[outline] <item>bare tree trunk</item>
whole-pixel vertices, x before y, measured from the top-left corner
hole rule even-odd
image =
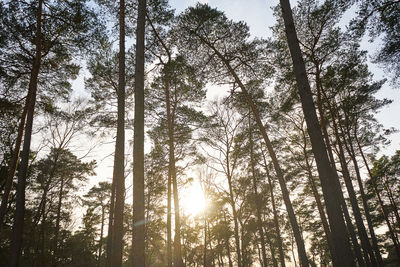
[[[13,151],[11,162],[9,168],[8,174],[6,180],[0,206],[0,232],[1,232],[4,220],[7,210],[7,206],[12,186],[13,181],[16,171],[18,163],[22,141],[26,118],[27,113],[30,108],[31,104],[32,94],[32,90],[29,90],[26,98],[26,102],[24,108],[20,121],[14,150]]]
[[[45,227],[46,221],[46,215],[45,211],[46,207],[46,200],[44,200],[43,207],[42,219],[41,226],[41,253],[40,260],[41,266],[45,266],[46,248],[45,244],[46,234],[46,225]]]
[[[338,144],[339,150],[339,154],[343,175],[347,190],[349,195],[352,208],[361,242],[361,245],[363,249],[365,262],[366,262],[367,266],[377,266],[377,264],[373,253],[372,248],[369,242],[365,227],[363,221],[360,209],[359,208],[357,199],[350,175],[347,165],[342,146],[341,142],[339,139],[338,133],[336,133],[336,137]]]
[[[250,153],[250,160],[252,175],[253,189],[255,198],[257,223],[258,230],[259,234],[259,239],[261,244],[261,248],[263,267],[267,267],[268,263],[267,264],[266,249],[264,237],[264,233],[262,224],[261,213],[261,208],[257,187],[256,175],[255,171],[254,152],[252,132],[251,117],[249,112],[249,131]]]
[[[101,224],[100,235],[99,245],[98,260],[98,267],[102,266],[101,261],[102,252],[103,242],[104,224],[105,218],[105,208],[106,207],[102,206]]]
[[[289,0],[280,0],[287,38],[290,52],[293,62],[294,70],[308,131],[312,146],[312,150],[315,157],[323,191],[329,220],[331,229],[333,242],[337,259],[335,266],[347,267],[348,266],[354,266],[354,262],[348,237],[339,202],[337,201],[338,197],[337,185],[335,182],[335,174],[329,161],[320,126],[316,113],[311,91],[306,72],[305,66],[297,37]]]
[[[297,221],[290,198],[285,179],[274,149],[268,136],[265,128],[262,122],[258,111],[249,93],[239,77],[226,58],[213,45],[195,32],[193,33],[206,45],[215,52],[215,53],[225,66],[238,85],[242,92],[253,114],[258,127],[261,134],[267,147],[268,152],[272,161],[282,192],[282,196],[285,204],[289,219],[295,238],[298,249],[301,256],[302,267],[308,267],[309,265],[306,253],[304,242],[301,235]]]
[[[352,143],[351,138],[348,143],[346,143],[346,139],[344,137],[344,142],[347,149],[349,155],[351,156],[356,173],[356,175],[361,195],[365,214],[367,221],[368,226],[371,237],[373,247],[378,264],[378,266],[384,266],[384,264],[379,250],[378,243],[373,226],[372,221],[371,215],[370,214],[370,210],[365,193],[363,183],[361,179],[361,177],[358,164]],[[350,136],[348,132],[348,137],[350,138]]]
[[[175,225],[174,248],[174,266],[183,266],[181,247],[181,232],[179,202],[178,188],[177,181],[176,168],[175,161],[174,126],[175,110],[176,110],[175,105],[171,113],[170,89],[168,84],[166,84],[165,93],[166,110],[167,114],[168,128],[168,133],[169,159],[169,163],[168,174],[169,178],[172,178],[173,190],[174,205],[175,217]],[[167,76],[168,74],[168,69],[167,71]],[[166,79],[168,82],[168,77]]]
[[[144,188],[144,50],[145,28],[146,4],[146,0],[139,0],[138,5],[138,13],[136,37],[136,53],[135,76],[135,108],[134,131],[134,167],[133,190],[133,244],[133,267],[145,267],[145,222],[144,211],[145,207]]]
[[[64,177],[61,177],[61,183],[59,193],[57,208],[56,219],[55,231],[53,243],[53,249],[52,262],[52,266],[57,266],[58,246],[58,242],[60,229],[61,213],[62,201],[64,196],[63,194],[65,182]]]
[[[283,243],[280,231],[278,217],[278,213],[276,207],[274,194],[273,189],[274,188],[269,172],[266,159],[264,153],[262,153],[263,158],[266,172],[269,186],[270,188],[271,203],[273,212],[275,231],[277,236],[277,240],[279,252],[280,260],[281,267],[285,267],[285,255],[283,249]]]
[[[171,174],[172,173],[168,172],[168,179],[167,184],[168,182],[167,189],[167,198],[168,196],[167,205],[167,257],[168,267],[172,267],[172,246],[171,248],[172,240],[172,224],[171,220],[172,210],[171,204],[172,192],[172,183]]]
[[[229,267],[233,267],[233,262],[231,256],[230,245],[229,238],[228,238],[225,243],[226,248],[228,256],[228,259]],[[224,212],[224,221],[227,222],[226,217]]]
[[[42,16],[43,0],[39,0],[38,5],[36,27],[35,56],[31,73],[28,92],[32,90],[32,96],[31,103],[27,112],[27,119],[24,138],[23,149],[21,156],[21,162],[18,173],[17,195],[15,216],[14,217],[13,231],[10,250],[9,267],[17,267],[19,264],[19,259],[21,254],[23,234],[24,217],[25,209],[25,196],[26,178],[29,160],[30,147],[32,131],[34,111],[35,105],[39,71],[40,71],[42,47]]]
[[[308,179],[316,202],[320,217],[324,230],[327,240],[328,247],[331,255],[331,258],[335,258],[336,260],[336,256],[335,253],[330,229],[325,213],[316,184],[315,183],[312,171],[311,166],[308,160],[307,149],[306,145],[307,143],[306,135],[304,131],[302,131],[302,135],[304,143],[303,152],[305,160],[307,172],[308,174]]]
[[[342,170],[343,177],[350,199],[350,201],[354,215],[363,250],[365,264],[368,266],[376,266],[376,262],[366,231],[358,204],[356,195],[351,179],[346,160],[344,153],[342,144],[335,119],[335,114],[328,100],[325,95],[326,100],[329,107],[330,114],[332,118],[333,127],[334,133],[336,140],[339,153],[339,160]],[[334,164],[334,160],[331,146],[328,133],[326,127],[325,114],[322,107],[322,97],[321,95],[324,91],[321,84],[320,79],[320,74],[318,66],[317,67],[316,75],[317,93],[318,97],[317,104],[320,115],[322,126],[322,128],[326,142],[328,152],[331,157],[332,166]],[[358,240],[353,238],[353,242],[356,243],[354,240]],[[355,254],[359,255],[358,250]]]
[[[360,266],[361,267],[365,266],[365,262],[362,256],[361,249],[359,245],[355,230],[352,222],[350,216],[344,197],[340,182],[337,173],[334,155],[333,157],[332,147],[327,129],[322,106],[322,98],[321,91],[323,92],[320,85],[319,76],[319,68],[317,67],[316,81],[317,87],[317,104],[320,115],[321,122],[321,126],[324,140],[325,140],[326,148],[335,176],[335,182],[337,186],[337,193],[341,204],[342,210],[347,226],[348,232],[352,241],[355,255]],[[334,265],[336,258],[332,258]]]
[[[238,217],[236,209],[234,200],[234,196],[232,184],[232,179],[230,170],[229,165],[229,159],[227,159],[227,173],[228,183],[230,203],[231,205],[233,218],[234,224],[234,233],[236,250],[238,262],[238,267],[242,266],[242,256],[240,247],[239,228],[238,221]]]
[[[278,261],[276,259],[275,251],[271,238],[270,234],[269,234],[266,229],[265,232],[267,234],[265,234],[267,241],[268,242],[271,253],[272,261],[273,261],[273,265],[274,267],[278,267],[279,265],[278,266]]]
[[[204,267],[208,266],[207,265],[207,219],[205,211],[204,214],[204,240],[203,257],[203,261]]]
[[[111,189],[110,209],[109,214],[108,233],[107,239],[106,256],[106,267],[111,266],[111,262],[112,252],[113,251],[112,246],[113,235],[114,231],[113,232],[114,219],[115,199],[115,176],[113,176],[112,184]]]
[[[125,135],[125,0],[120,0],[119,5],[119,26],[120,30],[119,35],[119,53],[118,57],[119,63],[118,72],[119,76],[117,97],[118,101],[117,132],[114,159],[114,170],[113,174],[115,177],[115,205],[114,216],[111,261],[111,265],[117,267],[122,267],[123,241],[123,218],[125,199],[125,177],[124,173]]]

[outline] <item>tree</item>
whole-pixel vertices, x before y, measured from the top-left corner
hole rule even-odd
[[[301,261],[304,266],[308,266],[308,261],[303,240],[302,239],[293,209],[281,167],[277,158],[276,154],[257,109],[243,79],[239,77],[238,73],[249,82],[249,80],[262,80],[261,75],[267,74],[268,68],[260,64],[260,58],[262,42],[255,40],[251,42],[245,42],[248,37],[248,28],[243,22],[235,23],[229,20],[220,12],[205,5],[198,4],[195,8],[189,8],[184,14],[180,16],[179,25],[189,37],[182,38],[182,42],[186,42],[186,46],[192,49],[197,48],[205,54],[195,54],[206,62],[202,65],[212,70],[214,79],[218,78],[220,83],[225,80],[233,80],[233,84],[239,87],[251,110],[264,140],[277,175],[290,221],[294,234],[298,250],[301,256]],[[225,46],[229,40],[231,46]]]
[[[120,0],[119,13],[119,48],[118,63],[119,61],[118,70],[118,90],[117,92],[118,98],[117,134],[116,139],[114,159],[114,163],[113,184],[112,189],[116,191],[111,193],[115,195],[114,219],[111,226],[112,230],[111,265],[114,266],[122,266],[123,241],[122,243],[123,235],[123,220],[125,201],[125,176],[124,167],[125,163],[124,159],[125,149],[125,79],[126,81],[125,72],[125,0]]]
[[[14,152],[14,158],[9,173],[8,180],[7,193],[3,199],[3,203],[7,201],[11,182],[15,172],[16,164],[18,157],[19,147],[21,143],[23,129],[25,128],[23,150],[21,156],[21,165],[18,173],[17,206],[15,219],[12,255],[10,255],[10,266],[18,265],[18,260],[21,249],[21,245],[25,202],[25,196],[26,176],[28,163],[33,120],[39,77],[41,65],[46,66],[52,58],[53,60],[53,65],[56,61],[59,65],[68,65],[71,58],[71,53],[84,46],[90,40],[89,27],[90,22],[93,22],[93,13],[87,9],[84,1],[69,3],[64,3],[54,8],[54,3],[51,4],[44,1],[39,1],[37,7],[34,3],[23,1],[14,1],[8,5],[9,16],[2,22],[8,27],[16,23],[21,31],[17,31],[20,36],[13,36],[17,42],[23,59],[27,59],[30,74],[28,90],[25,107],[20,122],[18,138]],[[26,17],[29,19],[22,22],[17,19],[21,12],[26,12],[33,15]],[[71,75],[76,74],[76,68],[72,68],[67,72]],[[70,20],[71,22],[68,27],[64,27],[64,20]],[[25,24],[30,20],[36,21],[25,28]],[[13,57],[8,50],[6,56]],[[43,14],[51,14],[50,19]],[[21,39],[27,41],[21,43]],[[21,66],[25,65],[21,60]],[[16,69],[10,69],[11,73]],[[56,85],[63,87],[60,83]],[[29,40],[34,40],[33,43]],[[19,9],[20,6],[24,8]]]
[[[399,28],[400,23],[399,18],[400,16],[399,1],[393,0],[377,0],[369,1],[360,0],[355,1],[358,7],[357,13],[357,17],[350,22],[350,29],[358,38],[368,32],[371,39],[381,36],[383,40],[383,46],[380,50],[374,57],[375,61],[382,64],[388,72],[393,74],[393,81],[397,83],[400,73],[400,64],[398,63],[400,60],[399,48],[400,44]]]
[[[323,191],[332,233],[334,247],[337,258],[334,260],[334,264],[340,266],[351,266],[354,264],[352,258],[350,245],[347,241],[348,239],[339,203],[336,201],[338,193],[335,174],[329,161],[319,122],[317,117],[309,83],[306,72],[304,63],[297,36],[289,1],[281,0],[282,15],[285,22],[286,35],[288,40],[289,49],[292,57],[294,70],[303,109],[312,146],[312,149],[315,157]]]
[[[136,36],[136,53],[135,76],[135,108],[134,131],[134,157],[133,199],[133,247],[132,251],[133,255],[133,266],[139,267],[141,266],[145,266],[145,218],[144,179],[144,74],[144,49],[145,27],[146,0],[139,0]]]
[[[88,213],[91,208],[91,212],[95,213],[100,207],[100,234],[98,244],[97,265],[101,267],[103,262],[102,258],[104,243],[103,245],[104,233],[104,229],[106,216],[109,209],[109,205],[111,194],[111,184],[104,182],[100,182],[97,186],[93,186],[88,192],[85,196],[85,201],[88,208]]]

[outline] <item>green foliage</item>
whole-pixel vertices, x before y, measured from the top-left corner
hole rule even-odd
[[[374,0],[370,1],[362,0],[355,1],[358,8],[357,13],[357,17],[352,20],[350,24],[350,27],[353,33],[357,36],[363,36],[367,31],[372,41],[380,36],[383,42],[382,46],[378,52],[374,57],[375,61],[382,64],[389,73],[392,73],[394,82],[398,82],[400,75],[400,52],[399,54],[400,48],[400,9],[398,1],[386,0]]]

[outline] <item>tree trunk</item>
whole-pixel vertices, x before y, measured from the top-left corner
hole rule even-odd
[[[52,262],[52,266],[57,266],[58,247],[58,243],[60,228],[61,215],[62,201],[64,196],[63,194],[65,182],[64,177],[61,177],[61,182],[57,207],[56,220],[55,231],[53,243],[53,249]]]
[[[349,242],[345,224],[343,219],[339,202],[337,201],[338,197],[337,185],[335,182],[335,173],[330,164],[323,139],[321,130],[316,113],[311,91],[306,72],[305,66],[297,37],[289,0],[280,0],[287,38],[290,52],[293,62],[294,70],[308,131],[312,146],[312,150],[315,157],[320,178],[332,234],[332,239],[337,257],[337,266],[345,267],[350,266],[354,266],[354,262]]]
[[[230,246],[229,237],[228,238],[225,242],[226,250],[227,250],[228,258],[229,267],[233,267],[233,262],[231,256]],[[225,213],[223,214],[224,216],[224,222],[227,222]]]
[[[16,171],[19,158],[25,124],[26,118],[27,113],[31,105],[32,91],[30,87],[27,96],[26,101],[18,129],[17,137],[10,164],[8,173],[4,187],[4,191],[2,196],[0,208],[0,232],[1,232],[3,224],[4,219],[7,211],[7,206],[12,186],[13,181]]]
[[[275,250],[272,242],[271,237],[267,230],[265,230],[265,234],[267,241],[268,242],[271,253],[272,261],[273,261],[273,265],[274,267],[278,267],[279,265],[278,266],[278,261],[276,259]]]
[[[113,235],[114,231],[113,232],[114,218],[115,198],[115,185],[116,181],[115,180],[116,176],[113,176],[111,190],[110,208],[109,215],[108,233],[107,238],[106,257],[106,266],[111,266],[111,262],[112,252],[113,251],[112,246]]]
[[[46,207],[46,200],[44,200],[43,207],[42,219],[41,226],[41,251],[40,260],[41,266],[45,266],[45,258],[47,254],[46,253],[45,245],[46,233],[46,215],[45,211]]]
[[[355,219],[363,250],[365,264],[368,266],[376,266],[376,262],[371,245],[370,245],[368,237],[363,221],[361,213],[354,188],[351,179],[343,149],[343,147],[337,125],[335,119],[336,115],[325,94],[326,101],[329,107],[329,111],[332,118],[333,128],[336,141],[339,153],[339,160],[342,170],[343,177],[350,199],[350,201]],[[328,149],[331,156],[331,161],[334,165],[334,160],[332,152],[328,134],[325,123],[326,123],[325,116],[322,106],[322,97],[321,95],[324,91],[321,84],[320,79],[320,72],[318,66],[317,67],[316,75],[317,93],[318,97],[317,104],[320,115],[321,120],[322,128]]]
[[[230,203],[231,205],[233,218],[234,224],[234,233],[236,250],[238,262],[238,267],[242,266],[242,256],[240,246],[239,230],[238,219],[237,213],[234,200],[233,190],[232,183],[232,179],[229,166],[229,159],[227,159],[227,174],[229,193]]]
[[[31,72],[28,92],[32,90],[32,99],[28,110],[26,126],[25,130],[23,148],[21,156],[21,162],[18,173],[17,195],[16,204],[16,209],[14,218],[13,231],[10,250],[9,265],[11,267],[17,267],[19,264],[19,260],[21,253],[23,235],[23,231],[25,207],[25,195],[26,179],[29,160],[31,138],[34,112],[39,73],[41,64],[42,42],[42,16],[43,0],[38,1],[37,19],[36,23],[37,29],[36,28],[35,52],[35,56]]]
[[[388,183],[386,176],[383,182],[383,185],[387,193],[390,203],[391,206],[395,216],[397,223],[398,227],[400,227],[400,217],[398,209],[395,201],[393,195],[392,191]]]
[[[352,241],[355,255],[360,266],[361,267],[365,266],[365,262],[362,256],[361,249],[359,245],[355,230],[352,222],[350,216],[344,197],[343,193],[337,172],[335,163],[335,159],[333,154],[332,147],[327,129],[322,106],[322,99],[321,92],[323,92],[321,84],[319,78],[319,69],[317,65],[316,74],[317,96],[317,104],[320,115],[321,122],[321,126],[324,140],[325,140],[326,148],[328,155],[329,160],[330,158],[331,165],[334,171],[336,187],[338,196],[340,201],[343,213],[347,226],[348,232]],[[332,258],[334,265],[335,263],[335,258]]]
[[[175,162],[174,135],[174,127],[175,107],[171,113],[170,89],[168,81],[165,88],[165,97],[166,107],[168,126],[168,132],[169,160],[168,177],[172,178],[175,218],[175,225],[174,248],[174,266],[183,266],[181,247],[181,232],[179,202],[178,188],[176,170]],[[167,82],[169,77],[168,72],[169,71],[167,68],[166,75],[167,75],[166,80]]]
[[[171,175],[170,171],[168,171],[167,192],[167,196],[168,200],[167,201],[167,257],[168,267],[172,267],[172,240],[172,221],[171,223],[172,209],[171,201],[172,195],[172,182]]]
[[[344,142],[347,149],[349,155],[351,156],[356,173],[356,175],[362,199],[365,214],[367,221],[368,226],[371,237],[373,248],[374,249],[376,258],[379,266],[384,266],[384,264],[379,250],[378,243],[373,226],[372,221],[371,215],[370,214],[370,210],[365,193],[363,184],[360,173],[358,164],[352,143],[351,138],[348,143],[346,143],[346,139],[344,137]],[[350,138],[350,136],[348,131],[348,137]]]
[[[307,143],[306,135],[304,131],[302,131],[302,135],[304,143],[303,152],[306,164],[307,174],[308,172],[308,179],[316,202],[320,217],[324,230],[327,240],[328,247],[330,252],[331,256],[332,259],[336,259],[336,257],[335,253],[330,229],[325,213],[316,184],[315,183],[310,163],[309,164],[306,145]]]
[[[259,197],[257,187],[256,175],[255,171],[254,152],[252,133],[251,117],[249,112],[249,131],[250,153],[250,160],[252,176],[253,188],[253,192],[255,197],[257,225],[259,234],[259,238],[261,245],[261,250],[263,266],[267,267],[268,263],[267,264],[266,249],[264,237],[264,233],[262,224],[261,213],[261,204],[259,200]]]
[[[101,224],[100,235],[99,245],[98,260],[98,267],[102,266],[101,261],[102,252],[103,242],[104,224],[105,216],[105,206],[102,206]]]
[[[207,221],[206,212],[204,212],[204,240],[203,257],[203,263],[204,267],[208,266],[207,265]]]
[[[134,166],[133,189],[133,236],[132,243],[133,251],[133,267],[141,267],[145,266],[145,225],[144,210],[145,206],[144,189],[144,50],[145,28],[146,0],[139,0],[138,5],[138,13],[136,37],[136,53],[135,76],[135,108],[134,131]]]
[[[320,79],[320,72],[317,66],[317,79],[318,101],[319,102],[318,106],[321,118],[324,118],[324,113],[322,107],[322,103],[321,92],[324,96],[327,104],[328,104],[329,112],[332,118],[333,128],[339,151],[339,158],[342,169],[343,175],[345,182],[349,195],[353,211],[355,217],[359,235],[361,240],[361,244],[363,248],[364,256],[367,265],[377,266],[377,262],[372,248],[370,243],[368,237],[363,221],[357,198],[355,192],[351,179],[347,163],[344,152],[343,147],[342,141],[340,137],[338,124],[337,124],[335,119],[337,114],[337,110],[332,106],[321,84]],[[347,146],[345,137],[343,137],[344,142],[346,146]],[[329,137],[325,134],[327,139]],[[326,133],[326,128],[324,128],[324,129]],[[360,193],[363,195],[363,192]],[[362,184],[361,187],[362,190]]]
[[[298,249],[301,256],[302,267],[308,267],[309,265],[306,253],[304,242],[302,238],[289,195],[284,176],[275,152],[273,148],[264,126],[262,122],[258,111],[253,101],[246,88],[229,62],[212,44],[199,35],[194,32],[199,39],[211,49],[212,49],[225,66],[236,82],[241,89],[244,96],[254,116],[256,122],[267,147],[268,151],[274,167],[281,189],[283,198],[288,214],[289,219],[295,238]]]
[[[111,261],[111,265],[117,267],[122,267],[123,241],[123,218],[125,199],[125,181],[124,168],[125,134],[125,0],[120,0],[119,5],[119,25],[120,29],[119,36],[119,53],[118,57],[119,63],[118,72],[119,76],[117,97],[118,101],[117,130],[114,159],[114,167],[113,176],[115,176],[115,205],[114,216]]]
[[[277,236],[277,240],[279,252],[280,260],[281,267],[285,267],[285,255],[283,249],[283,243],[280,231],[278,217],[278,213],[276,207],[274,194],[273,189],[274,187],[272,183],[268,168],[266,159],[264,153],[262,153],[263,158],[266,172],[269,186],[270,188],[271,203],[273,212],[274,222],[275,231]]]
[[[336,128],[335,133],[338,144],[339,152],[339,156],[343,174],[343,178],[345,182],[347,190],[349,195],[354,217],[355,217],[357,227],[361,242],[361,245],[363,249],[364,257],[367,266],[377,266],[377,265],[366,231],[363,221],[360,209],[359,208],[357,199],[356,195],[351,179],[349,171],[347,165],[341,142],[338,135]]]

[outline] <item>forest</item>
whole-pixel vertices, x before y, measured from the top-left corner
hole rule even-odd
[[[0,0],[0,266],[103,267],[194,266],[351,267],[400,266],[400,156],[399,113],[394,112],[400,83],[400,0],[394,0],[230,0],[87,0]],[[391,126],[382,122],[381,112],[385,110]],[[254,20],[263,33],[262,37],[254,34]],[[233,6],[242,7],[231,13]]]

